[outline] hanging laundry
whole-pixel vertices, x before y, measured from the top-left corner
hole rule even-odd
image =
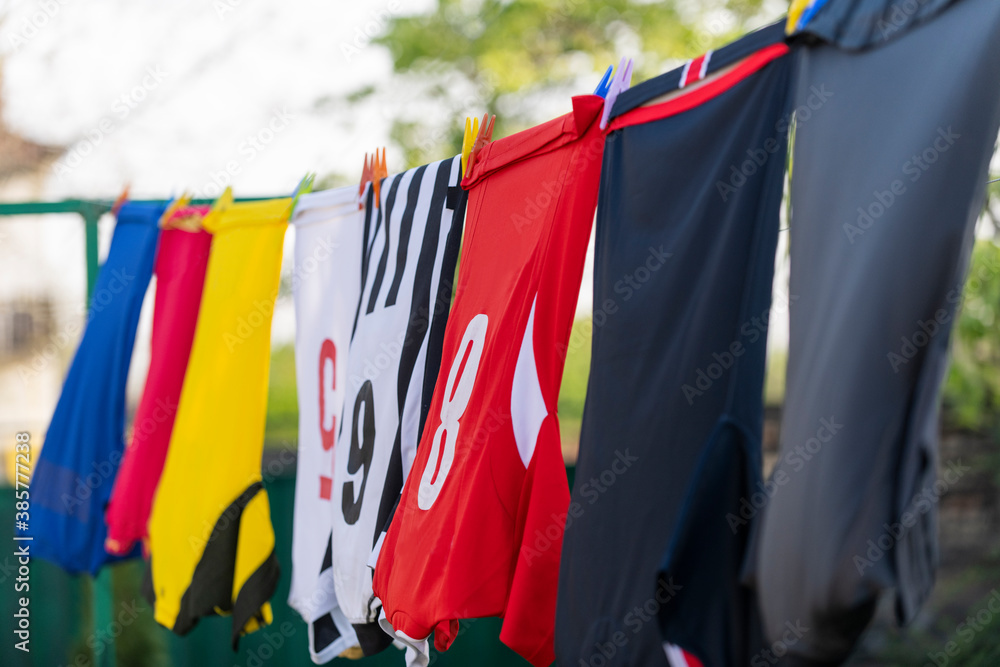
[[[759,646],[754,599],[739,579],[749,533],[747,523],[729,521],[761,483],[762,396],[768,319],[787,149],[791,60],[781,25],[776,24],[620,94],[614,108],[605,147],[595,246],[593,353],[574,486],[563,547],[556,618],[556,651],[561,665],[695,665],[745,667]]]
[[[71,365],[37,462],[30,485],[32,554],[54,562],[70,572],[96,574],[105,563],[120,560],[104,551],[107,530],[102,515],[111,493],[124,451],[125,403],[126,383],[140,311],[152,272],[159,233],[157,223],[165,207],[159,204],[127,203],[120,209],[108,255],[97,278],[84,334]],[[136,548],[122,555],[133,557],[140,555]]]
[[[137,542],[145,540],[148,534],[147,524],[165,460],[195,331],[212,237],[207,231],[175,228],[161,230],[155,265],[156,282],[150,365],[143,394],[134,417],[131,442],[126,449],[105,516],[109,532],[105,544],[107,551],[114,554],[128,554]],[[209,206],[192,206],[174,213],[175,218],[199,221],[208,212]]]
[[[560,445],[556,404],[596,201],[603,141],[598,122],[604,100],[594,95],[573,98],[573,112],[537,127],[485,145],[462,184],[469,192],[469,216],[455,301],[445,336],[444,362],[415,461],[377,559],[373,589],[384,605],[383,627],[418,653],[411,664],[428,664],[428,638],[433,631],[436,649],[445,651],[457,635],[460,619],[494,616],[505,618],[500,639],[536,666],[552,663],[556,583],[563,523],[569,495]]]
[[[441,361],[441,349],[450,303],[466,201],[459,187],[461,156],[412,169],[382,180],[379,188],[367,188],[363,228],[363,254],[361,258],[361,295],[352,313],[350,349],[347,356],[344,403],[334,453],[334,483],[331,506],[333,528],[330,563],[338,602],[355,629],[360,646],[367,656],[384,649],[393,641],[378,625],[380,606],[372,592],[372,573],[367,561],[395,505],[413,461]]]
[[[937,503],[942,491],[957,482],[962,469],[944,469],[938,482],[938,393],[947,368],[948,343],[969,260],[975,223],[983,208],[988,167],[1000,125],[1000,4],[993,0],[963,0],[883,46],[852,54],[826,42],[801,48],[795,83],[798,112],[791,189],[790,347],[779,457],[772,478],[775,491],[767,504],[757,537],[756,584],[769,641],[779,640],[789,621],[810,628],[788,651],[789,664],[836,664],[845,659],[871,618],[881,593],[892,594],[899,622],[911,621],[932,589],[937,561]],[[843,3],[828,0],[829,11]]]
[[[262,485],[261,462],[267,395],[272,310],[278,292],[283,240],[291,199],[277,199],[259,202],[222,204],[206,216],[202,224],[213,236],[199,318],[166,461],[149,523],[151,561],[146,588],[157,622],[183,635],[192,629],[200,617],[213,614],[232,614],[232,643],[235,650],[239,637],[272,621],[269,600],[277,585],[279,573],[267,494]]]
[[[364,212],[358,207],[358,192],[354,186],[339,189],[302,195],[294,213],[295,247],[294,291],[296,318],[295,353],[299,411],[298,451],[292,549],[292,575],[288,604],[299,612],[308,625],[310,656],[317,665],[327,662],[358,643],[354,630],[338,605],[329,564],[334,481],[334,450],[341,445],[337,437],[347,382],[347,355],[360,289]]]
[[[837,45],[843,49],[858,50],[882,44],[903,34],[914,27],[934,17],[959,0],[808,0],[804,2],[795,0],[789,13],[790,22],[796,16],[794,28],[788,32],[805,32]]]

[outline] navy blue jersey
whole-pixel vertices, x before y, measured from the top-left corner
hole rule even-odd
[[[556,650],[560,665],[575,666],[696,664],[745,667],[757,645],[754,599],[739,582],[750,528],[740,517],[741,501],[756,492],[761,482],[762,393],[768,317],[787,147],[787,102],[791,60],[777,24],[620,95],[606,141],[597,215],[592,362],[576,474],[562,555],[557,608]],[[641,105],[735,63],[735,67],[659,104]]]

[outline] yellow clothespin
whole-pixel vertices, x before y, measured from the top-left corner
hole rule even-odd
[[[233,203],[232,186],[228,186],[225,190],[213,204],[211,208],[202,220],[202,227],[207,230],[213,232],[215,231],[215,226],[224,213]]]
[[[161,216],[159,222],[159,226],[164,229],[169,229],[172,217],[178,210],[189,205],[191,200],[190,194],[184,191],[181,196],[173,200],[167,207]]]
[[[121,208],[128,199],[130,191],[130,185],[126,184],[120,194],[113,203],[110,211],[112,215],[117,216],[117,215]]]
[[[796,31],[800,20],[803,14],[810,4],[810,0],[793,0],[788,12],[785,32],[790,35]]]
[[[469,156],[473,148],[475,140],[479,130],[478,118],[470,120],[467,116],[465,126],[462,150],[462,159],[461,163],[463,176],[466,172]]]

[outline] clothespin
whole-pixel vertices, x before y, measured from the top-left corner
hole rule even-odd
[[[809,8],[810,0],[793,0],[788,12],[786,24],[786,34],[791,34],[801,27],[800,23],[803,13]]]
[[[209,211],[202,219],[202,227],[210,231],[214,231],[214,227],[218,220],[223,214],[233,203],[232,187],[229,185],[214,203]]]
[[[292,194],[288,217],[291,218],[301,195],[311,192],[316,175],[311,172],[307,172],[299,182]]]
[[[630,86],[633,67],[633,59],[623,57],[620,62],[617,70],[613,76],[605,99],[604,106],[600,123],[600,127],[603,131],[607,127],[611,111],[618,96],[622,92],[626,91]]]
[[[463,176],[465,174],[469,157],[479,130],[479,123],[478,118],[470,120],[467,116],[463,139],[461,167]]]
[[[495,115],[484,114],[481,124],[468,160],[468,164],[463,177],[468,177],[480,153],[492,139],[495,120]]]
[[[128,199],[130,191],[130,185],[126,184],[120,194],[113,203],[110,211],[112,215],[117,216],[117,215],[121,208]]]
[[[376,149],[374,158],[372,180],[374,191],[374,197],[376,209],[380,206],[380,189],[381,181],[388,176],[386,157],[386,150],[383,146],[382,151],[381,161],[378,157],[378,150]]]
[[[594,92],[595,95],[602,97],[606,97],[609,90],[614,67],[612,64],[607,69]]]
[[[811,22],[822,7],[826,4],[827,0],[811,0],[807,8],[803,12],[798,21],[797,30],[801,31]]]
[[[171,220],[176,212],[182,208],[188,206],[191,200],[190,194],[184,191],[181,196],[173,200],[167,207],[161,216],[159,222],[159,226],[163,229],[169,229],[171,226]]]
[[[372,180],[372,174],[373,172],[372,165],[369,161],[368,154],[365,153],[364,163],[358,191],[358,209],[362,210],[364,206],[362,198],[363,197],[366,185]],[[374,155],[371,161],[374,162]]]
[[[203,216],[202,211],[197,207],[188,205],[175,210],[169,219],[165,221],[163,229],[180,229],[192,232],[196,231],[201,227],[201,223]]]

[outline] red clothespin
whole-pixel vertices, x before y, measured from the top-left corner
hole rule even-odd
[[[495,115],[491,116],[487,113],[485,113],[479,128],[479,132],[476,138],[469,156],[464,177],[469,177],[480,153],[492,139],[495,120]]]
[[[128,199],[130,192],[130,185],[126,184],[121,192],[112,205],[110,212],[116,217],[121,208]]]

